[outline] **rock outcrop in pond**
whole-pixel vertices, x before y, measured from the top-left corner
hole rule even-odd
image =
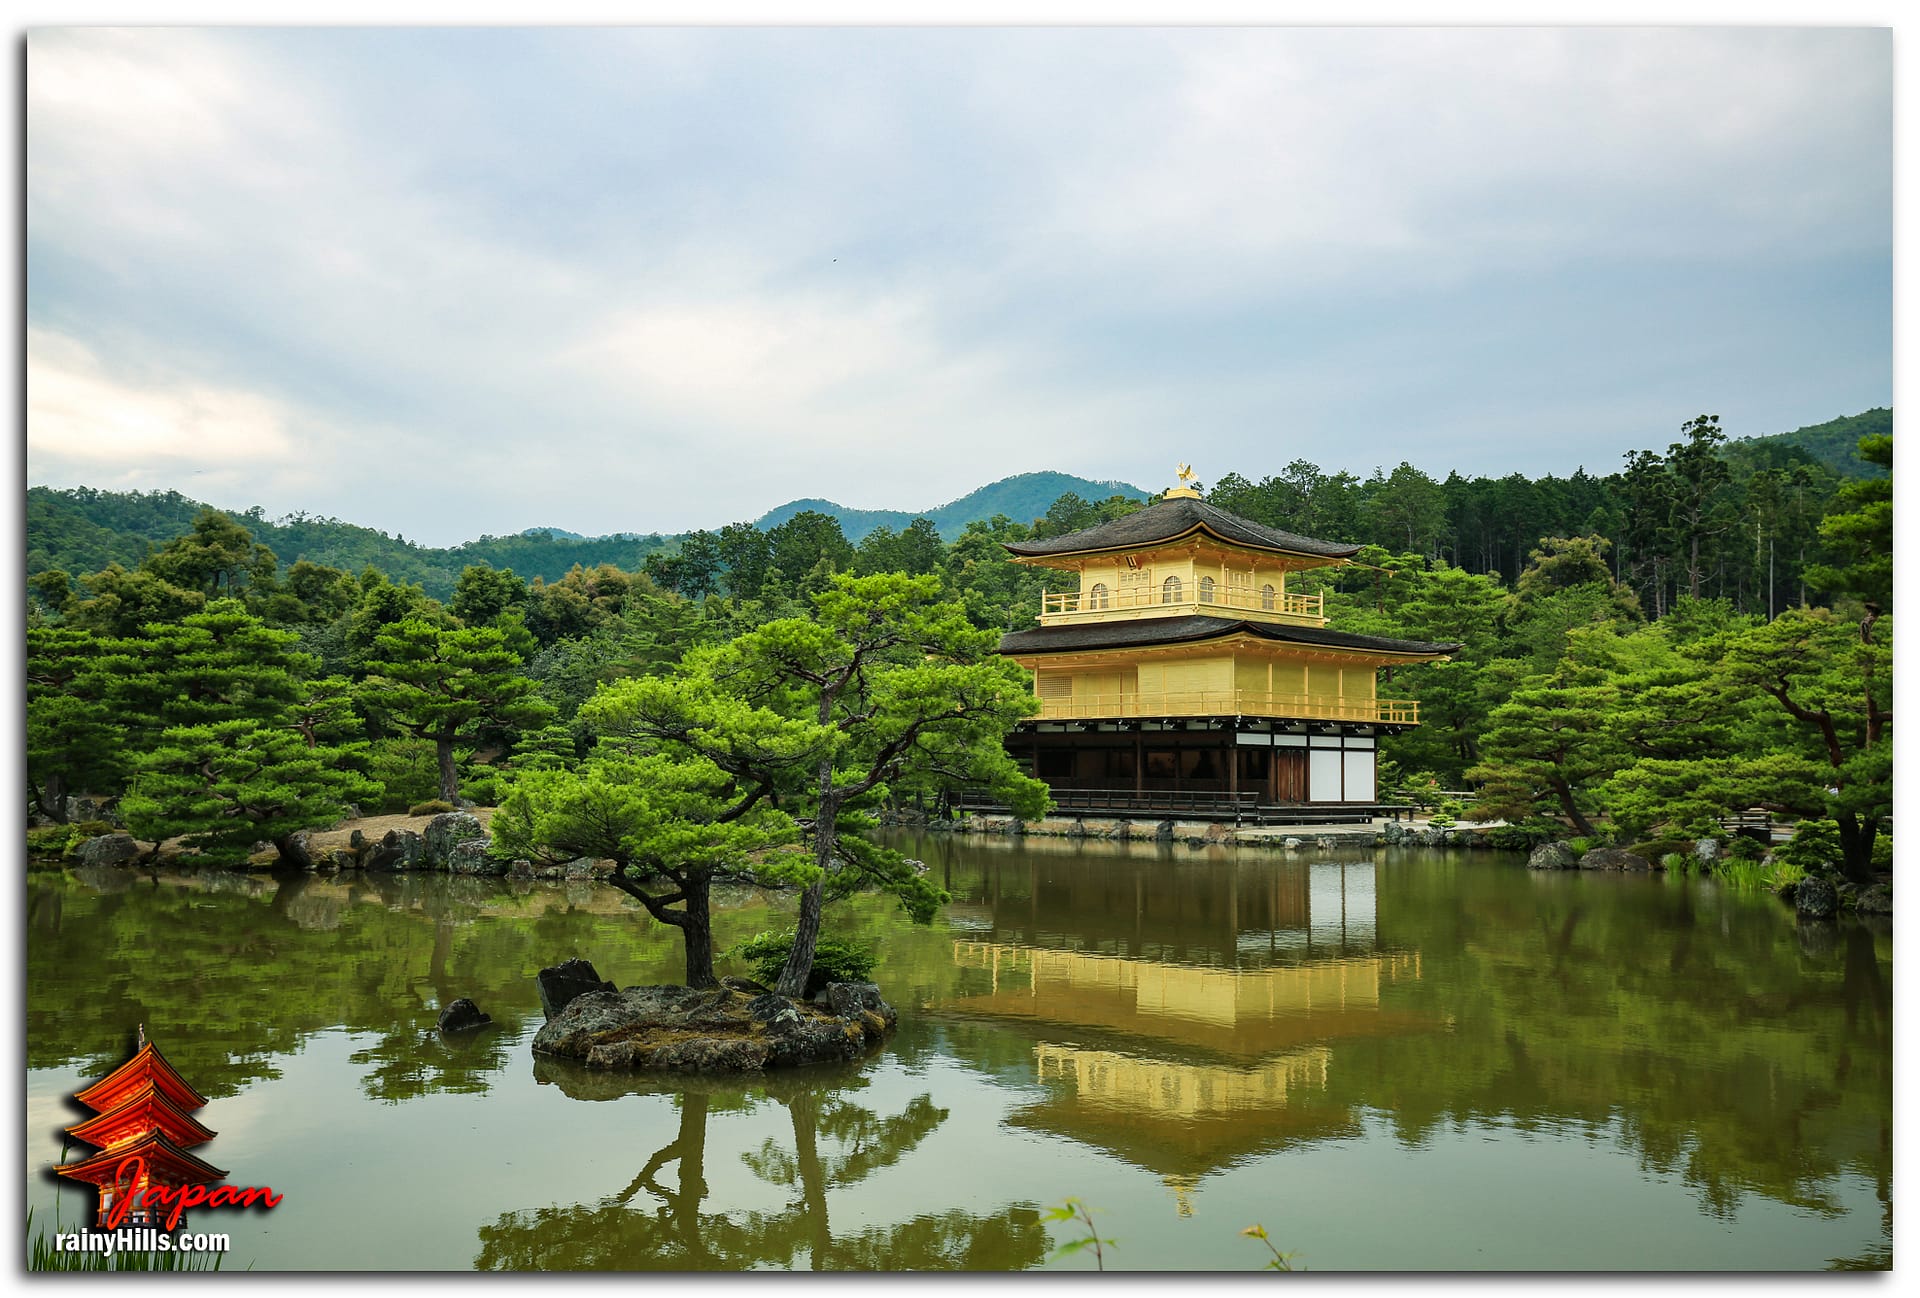
[[[873,984],[835,983],[825,988],[823,1005],[767,993],[755,995],[723,986],[699,989],[677,986],[636,987],[617,992],[599,991],[579,995],[539,1030],[532,1044],[536,1052],[580,1061],[591,1067],[691,1072],[743,1072],[857,1058],[884,1039],[897,1025],[897,1015]]]
[[[132,862],[140,855],[139,845],[130,835],[123,833],[113,833],[85,840],[74,850],[74,854],[82,866],[95,867],[122,865]]]
[[[1527,861],[1528,868],[1539,870],[1569,870],[1579,868],[1580,861],[1567,842],[1557,841],[1543,844],[1533,849]]]
[[[491,1024],[491,1017],[479,1009],[476,1003],[467,998],[459,998],[448,1004],[438,1017],[436,1027],[442,1032],[461,1032],[473,1030]]]
[[[615,984],[602,979],[589,961],[576,957],[555,966],[544,968],[535,976],[544,1018],[550,1021],[580,996],[592,992],[616,992]]]
[[[1615,848],[1598,848],[1585,853],[1579,860],[1579,869],[1587,870],[1649,871],[1653,868],[1650,862],[1635,853]]]

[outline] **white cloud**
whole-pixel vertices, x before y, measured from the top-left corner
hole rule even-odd
[[[39,327],[29,330],[27,345],[27,436],[30,460],[116,469],[137,465],[164,469],[245,462],[283,463],[294,451],[290,414],[281,404],[253,392],[210,385],[179,376],[130,378],[112,373],[91,350],[69,337]]]

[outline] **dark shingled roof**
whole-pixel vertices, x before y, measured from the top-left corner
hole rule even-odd
[[[1259,549],[1330,558],[1349,558],[1362,547],[1318,540],[1259,525],[1216,508],[1198,499],[1181,497],[1161,501],[1136,512],[1081,531],[1042,540],[1005,544],[1005,548],[1014,555],[1032,557],[1118,549],[1137,549],[1174,539],[1201,527],[1223,539]]]
[[[1005,634],[998,649],[1004,655],[1047,653],[1161,645],[1208,640],[1232,633],[1246,632],[1275,641],[1358,650],[1420,655],[1449,655],[1461,649],[1460,644],[1404,640],[1336,631],[1323,628],[1202,615],[1048,626]]]

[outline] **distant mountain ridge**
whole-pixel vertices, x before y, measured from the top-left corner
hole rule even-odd
[[[590,538],[560,527],[533,527],[509,536],[485,536],[450,548],[426,547],[381,530],[300,512],[272,521],[258,508],[224,510],[274,550],[284,570],[301,558],[358,573],[370,564],[398,581],[419,582],[432,596],[448,598],[463,566],[482,563],[553,581],[575,564],[592,567],[605,562],[636,571],[650,554],[676,549],[681,536],[625,532]],[[188,531],[203,504],[176,491],[114,492],[85,487],[64,489],[36,486],[26,492],[27,576],[58,567],[76,576],[97,571],[112,562],[135,567],[149,550]],[[765,531],[810,508],[838,519],[848,539],[856,543],[880,525],[903,531],[916,517],[928,517],[948,542],[958,537],[969,522],[1001,515],[1029,524],[1069,491],[1095,503],[1117,493],[1144,500],[1150,494],[1127,483],[1049,471],[1021,474],[987,484],[947,504],[923,511],[852,509],[818,497],[789,501],[756,520]],[[1856,445],[1861,436],[1892,433],[1892,410],[1877,408],[1789,432],[1738,439],[1745,443],[1781,443],[1800,449],[1846,477],[1880,476],[1881,470],[1858,459]]]
[[[1061,472],[1043,471],[1017,475],[990,483],[944,505],[920,511],[854,509],[823,498],[802,498],[777,506],[755,521],[762,531],[781,525],[803,511],[812,510],[836,518],[848,540],[856,543],[881,525],[901,532],[917,518],[927,517],[948,542],[961,535],[969,522],[988,520],[999,513],[1024,524],[1042,516],[1061,495],[1072,492],[1094,502],[1118,494],[1145,500],[1151,493],[1118,480],[1092,480]]]

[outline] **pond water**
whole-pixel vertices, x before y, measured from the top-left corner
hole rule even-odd
[[[62,1131],[85,1113],[68,1097],[127,1057],[136,1022],[210,1102],[197,1116],[219,1134],[199,1151],[239,1185],[269,1185],[286,1197],[273,1212],[201,1211],[191,1225],[232,1234],[227,1268],[1090,1269],[1089,1254],[1047,1259],[1076,1232],[1040,1217],[1070,1195],[1093,1205],[1109,1268],[1256,1269],[1270,1255],[1241,1229],[1257,1223],[1309,1270],[1820,1268],[1891,1261],[1891,929],[1856,923],[1801,928],[1779,903],[1695,880],[1528,872],[1516,856],[1402,850],[1319,855],[936,837],[904,840],[955,896],[933,927],[915,927],[877,898],[830,910],[829,927],[879,943],[881,985],[902,1012],[899,1035],[862,1063],[738,1081],[637,1079],[535,1061],[536,969],[578,953],[621,985],[679,980],[679,939],[605,886],[420,877],[301,878],[35,874],[28,877],[27,1197],[39,1223],[87,1217],[91,1193],[54,1185]],[[721,945],[783,923],[787,904],[749,894],[715,917]],[[431,1030],[438,1007],[460,995],[474,998],[496,1023],[470,1041],[443,1041]]]

